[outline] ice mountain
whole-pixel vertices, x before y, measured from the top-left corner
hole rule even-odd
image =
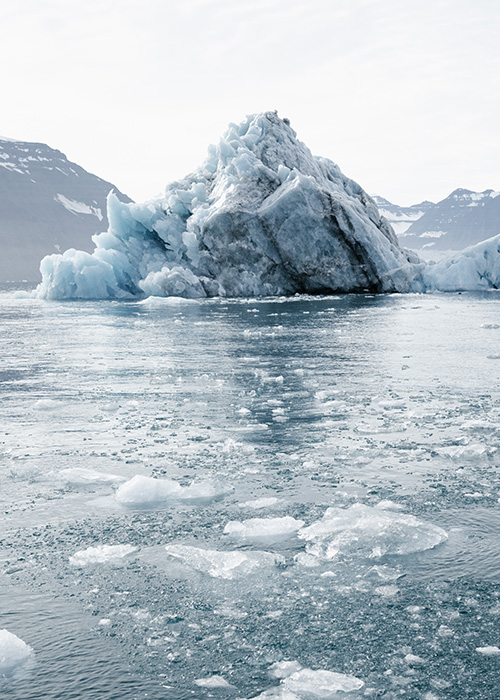
[[[107,228],[106,203],[107,194],[115,186],[86,171],[78,165],[69,161],[64,154],[42,143],[19,141],[0,137],[0,271],[0,282],[26,280],[35,282],[40,280],[40,260],[44,255],[74,246],[89,251],[93,250],[92,235]],[[117,192],[123,201],[131,201],[127,196]]]
[[[41,263],[43,279],[36,293],[44,298],[133,298],[146,295],[197,297],[218,296],[289,295],[302,292],[311,293],[397,290],[411,259],[400,247],[392,228],[380,214],[374,202],[357,183],[343,175],[338,166],[326,158],[314,157],[306,146],[298,140],[288,121],[271,112],[247,117],[241,124],[231,124],[217,146],[210,147],[207,159],[197,171],[167,186],[163,196],[141,204],[123,203],[112,193],[108,198],[109,230],[93,237],[95,248],[92,254],[70,248],[64,254],[46,256]]]

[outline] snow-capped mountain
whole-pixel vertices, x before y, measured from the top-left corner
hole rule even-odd
[[[379,209],[381,215],[385,217],[399,237],[404,234],[413,223],[418,220],[428,211],[435,206],[433,202],[426,201],[407,207],[403,207],[392,203],[383,197],[376,195],[372,197]]]
[[[332,161],[312,155],[309,149],[299,141],[289,123],[273,112],[249,116],[239,125],[231,124],[218,145],[209,149],[208,157],[199,169],[182,180],[168,185],[163,196],[141,204],[123,204],[112,194],[108,199],[109,230],[94,238],[96,247],[92,255],[72,250],[45,258],[41,265],[43,280],[36,293],[45,298],[137,298],[145,295],[194,297],[271,295],[363,291],[394,291],[397,287],[390,272],[409,266],[411,257],[400,248],[396,236],[371,199],[358,184],[346,177]]]
[[[419,218],[411,224],[405,232],[399,235],[399,239],[402,245],[410,249],[435,251],[451,250],[460,250],[495,236],[500,233],[500,192],[496,192],[490,189],[479,193],[464,189],[457,189],[446,198],[430,208]]]
[[[89,251],[95,248],[90,236],[107,229],[106,198],[110,190],[116,189],[113,185],[90,173],[74,163],[68,161],[64,154],[44,144],[0,138],[0,281],[38,281],[41,277],[39,269],[40,261],[45,255],[73,247]],[[125,194],[118,193],[122,201],[131,202]]]

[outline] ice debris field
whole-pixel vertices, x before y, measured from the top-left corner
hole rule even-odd
[[[141,204],[120,202],[112,192],[108,198],[108,230],[93,237],[95,248],[93,254],[72,249],[45,257],[41,263],[42,281],[34,294],[45,299],[133,299],[146,296],[200,298],[331,293],[340,292],[413,292],[499,289],[500,285],[500,235],[436,264],[425,264],[416,255],[401,248],[390,225],[380,214],[375,203],[357,183],[343,175],[338,166],[326,158],[314,157],[287,122],[272,112],[248,116],[241,124],[231,124],[217,146],[211,146],[206,160],[197,172],[167,186],[164,195]]]
[[[498,297],[492,291],[468,294],[364,294],[267,298],[190,300],[163,298],[65,303],[0,292],[2,419],[0,426],[0,698],[32,700],[73,697],[88,700],[199,700],[216,697],[232,700],[356,700],[372,698],[420,700],[497,699],[500,670],[500,406]]]

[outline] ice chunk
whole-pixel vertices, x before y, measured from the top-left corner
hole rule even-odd
[[[308,554],[324,559],[329,560],[342,556],[359,556],[373,558],[379,558],[385,555],[404,555],[432,548],[447,539],[447,533],[440,527],[420,520],[413,516],[356,503],[348,508],[331,507],[327,509],[322,519],[298,531],[298,537],[306,541]]]
[[[263,567],[273,566],[284,561],[282,557],[268,552],[252,551],[223,551],[208,549],[204,549],[192,546],[177,544],[172,544],[165,547],[167,554],[192,568],[215,578],[230,579],[245,577]]]
[[[279,499],[275,497],[261,497],[263,498],[248,501],[237,504],[242,508],[261,509],[273,506],[279,502]]]
[[[226,681],[223,677],[216,675],[208,677],[195,680],[194,682],[197,686],[207,688],[232,688],[233,686]]]
[[[32,406],[33,410],[40,411],[52,411],[57,409],[62,405],[59,401],[51,399],[38,399]]]
[[[69,561],[73,566],[82,567],[87,565],[104,563],[110,561],[121,559],[135,551],[136,547],[129,545],[97,545],[97,546],[78,551],[73,555],[69,557]]]
[[[5,629],[0,629],[0,677],[7,677],[15,675],[18,670],[33,656],[33,649],[22,640],[14,634]]]
[[[261,540],[274,541],[283,539],[294,535],[305,523],[290,516],[286,516],[275,518],[254,518],[243,521],[229,521],[224,528],[224,533],[236,539],[245,540]]]
[[[296,661],[283,661],[272,664],[269,670],[270,675],[275,678],[282,679],[286,678],[293,674],[302,669],[302,667],[300,663]]]
[[[341,698],[352,699],[362,697],[356,692],[363,688],[364,682],[356,677],[326,670],[315,670],[304,668],[297,662],[282,662],[271,667],[271,674],[282,678],[280,686],[267,690],[253,700],[341,700]],[[272,673],[275,668],[278,675]],[[296,670],[291,671],[294,665]]]
[[[121,485],[116,492],[116,500],[123,506],[144,506],[158,504],[171,500],[192,501],[199,501],[216,499],[231,491],[231,487],[214,482],[193,482],[188,486],[184,487],[174,480],[168,479],[160,479],[139,475],[135,475],[132,479]]]
[[[500,655],[500,648],[497,646],[485,646],[483,647],[478,647],[476,648],[476,652],[486,656],[493,656]]]

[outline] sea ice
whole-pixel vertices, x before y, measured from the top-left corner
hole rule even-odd
[[[414,516],[357,503],[347,508],[329,507],[322,519],[298,531],[298,537],[308,543],[306,549],[309,555],[328,560],[334,559],[340,556],[358,556],[372,558],[379,558],[385,555],[404,555],[432,548],[447,539],[447,534],[441,527],[419,520]]]
[[[259,568],[273,566],[284,561],[282,557],[268,552],[252,551],[223,551],[208,549],[204,549],[192,546],[176,544],[172,544],[165,547],[167,554],[196,570],[216,578],[228,579],[228,580],[246,576],[256,572]]]
[[[62,480],[69,484],[84,484],[115,483],[125,480],[120,476],[115,474],[99,472],[94,470],[76,467],[61,470],[58,475]]]
[[[273,518],[254,518],[243,521],[229,521],[224,528],[224,533],[235,539],[246,540],[259,540],[274,541],[283,539],[293,535],[305,524],[303,520],[298,520],[290,516]]]
[[[197,686],[207,688],[229,688],[234,687],[226,681],[222,676],[215,675],[208,677],[195,680],[194,682]]]
[[[22,640],[14,634],[5,629],[0,629],[0,677],[8,677],[14,675],[16,671],[28,661],[33,654],[33,649]]]
[[[200,501],[216,499],[230,492],[231,488],[227,486],[213,482],[193,482],[188,486],[184,487],[174,480],[168,479],[160,479],[138,475],[134,477],[119,487],[115,495],[116,499],[121,505],[133,507],[159,504],[170,500],[193,501]]]
[[[355,692],[364,687],[364,682],[357,677],[325,670],[315,670],[304,668],[296,662],[283,662],[279,664],[274,664],[271,668],[271,674],[282,679],[280,685],[263,692],[253,700],[339,700],[344,697],[348,698],[361,697]],[[294,664],[296,669],[292,671]],[[279,674],[274,673],[274,669]]]
[[[73,555],[69,557],[69,561],[73,566],[82,567],[87,565],[104,563],[110,561],[122,559],[129,554],[136,551],[136,547],[129,545],[97,545],[97,546],[78,551]]]
[[[258,499],[242,502],[238,504],[240,508],[249,508],[257,510],[273,506],[279,502],[279,499],[275,497],[263,497]]]
[[[476,648],[476,652],[486,656],[493,656],[500,655],[500,648],[497,646],[485,646],[483,647],[478,647]]]

